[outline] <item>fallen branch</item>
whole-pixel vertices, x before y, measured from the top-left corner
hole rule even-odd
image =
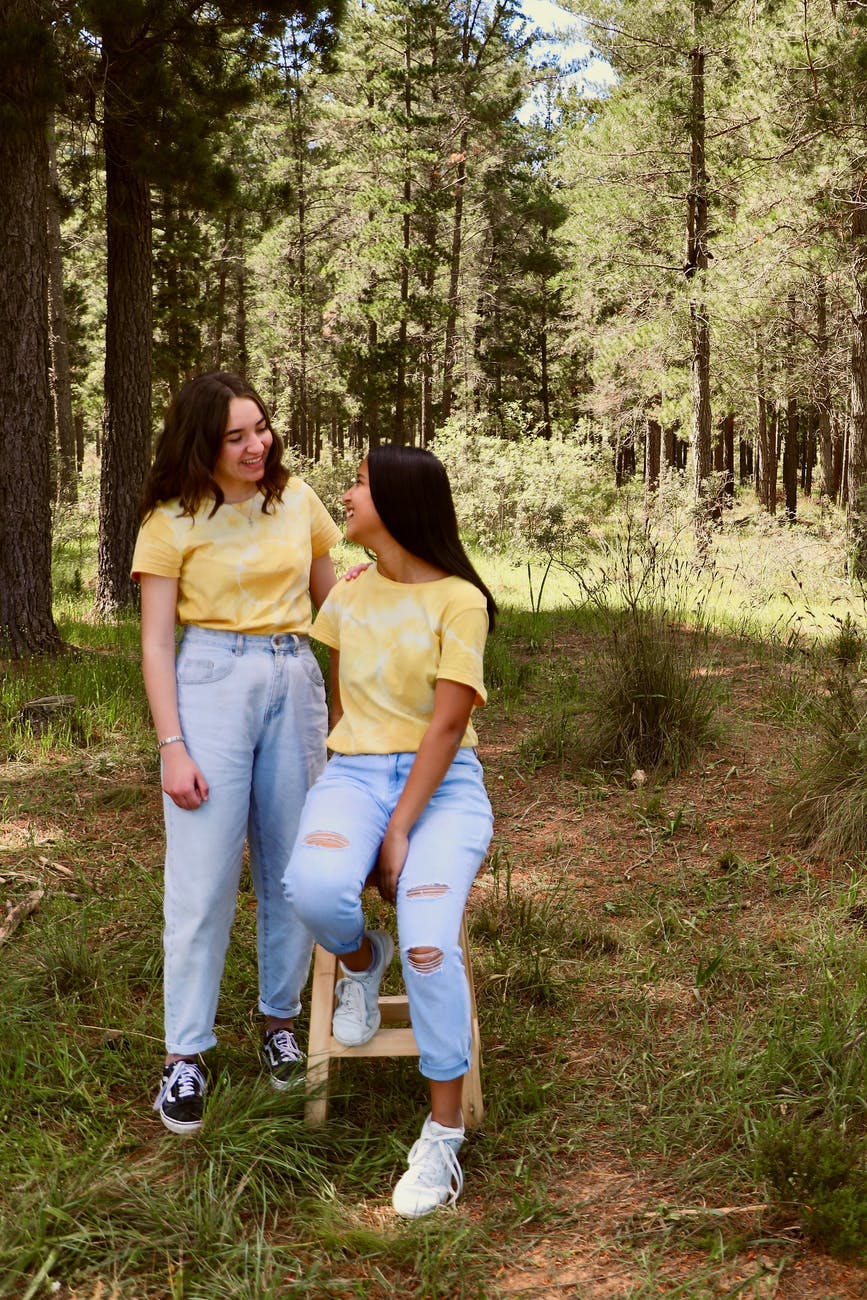
[[[33,891],[17,904],[6,903],[6,916],[0,927],[0,946],[4,943],[23,919],[37,908],[44,894],[44,890],[38,889]]]
[[[690,1218],[718,1217],[736,1214],[746,1214],[764,1212],[770,1207],[767,1203],[740,1206],[667,1208],[661,1211],[648,1211],[644,1217],[659,1217],[674,1221]]]

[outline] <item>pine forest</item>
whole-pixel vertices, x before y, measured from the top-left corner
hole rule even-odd
[[[232,1300],[410,1296],[482,1298],[861,1300],[867,1295],[867,251],[867,0],[0,0],[0,1008],[0,1296],[16,1300]],[[167,747],[182,742],[181,723],[158,732],[146,695],[148,594],[130,577],[145,479],[168,407],[188,380],[211,370],[239,374],[265,399],[289,469],[308,482],[347,537],[331,545],[337,575],[366,560],[342,500],[367,452],[388,443],[432,449],[447,468],[466,551],[500,608],[485,648],[486,704],[473,712],[495,834],[467,902],[463,960],[476,982],[484,1118],[460,1152],[467,1181],[459,1202],[415,1223],[395,1220],[389,1199],[427,1101],[416,1061],[395,1057],[335,1063],[327,1125],[307,1123],[315,1077],[277,1094],[263,1074],[256,994],[256,894],[244,852],[201,1131],[166,1133],[152,1111],[162,1054],[163,802]],[[159,650],[172,682],[174,596],[161,595]],[[393,909],[368,890],[370,923],[395,930]],[[305,991],[297,1031],[307,1045],[311,1013]]]

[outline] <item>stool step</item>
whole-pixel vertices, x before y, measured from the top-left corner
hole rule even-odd
[[[419,1052],[412,1029],[407,1027],[381,1027],[367,1043],[357,1046],[347,1046],[340,1043],[332,1035],[320,1056],[327,1058],[356,1057],[379,1057],[418,1056]],[[308,1056],[312,1065],[316,1059],[312,1053]]]
[[[327,1119],[329,1071],[332,1060],[344,1058],[418,1057],[418,1047],[411,1027],[407,994],[384,995],[379,998],[382,1025],[370,1041],[358,1047],[348,1047],[339,1043],[330,1031],[335,1002],[334,989],[338,976],[338,959],[317,944],[315,951],[309,1033],[305,1117],[308,1124],[321,1124]],[[465,919],[460,934],[470,997],[472,1044],[470,1069],[463,1079],[462,1106],[466,1128],[476,1127],[484,1117],[480,1074],[481,1058],[477,1011]]]

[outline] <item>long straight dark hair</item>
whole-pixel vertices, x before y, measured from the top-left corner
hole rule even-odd
[[[212,475],[221,450],[228,420],[230,401],[236,397],[250,398],[259,408],[272,433],[272,443],[266,457],[264,476],[258,485],[263,498],[262,511],[269,512],[273,502],[280,500],[289,475],[281,460],[283,449],[282,441],[273,430],[266,405],[252,387],[237,374],[214,371],[192,378],[183,385],[166,412],[163,430],[157,442],[154,461],[143,486],[140,505],[141,518],[146,519],[160,503],[178,498],[182,514],[193,516],[206,499],[214,498],[213,515],[224,502],[224,494]]]
[[[460,540],[455,510],[448,475],[442,462],[428,450],[386,442],[370,450],[367,456],[369,486],[373,503],[384,525],[397,542],[408,551],[449,574],[460,577],[471,583],[486,597],[490,630],[494,629],[497,607],[493,596],[472,565]]]

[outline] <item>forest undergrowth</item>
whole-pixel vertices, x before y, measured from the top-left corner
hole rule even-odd
[[[485,1123],[465,1146],[466,1191],[454,1210],[414,1224],[394,1219],[389,1192],[424,1111],[424,1088],[414,1061],[344,1063],[327,1127],[305,1128],[302,1096],[272,1093],[258,1070],[253,893],[245,875],[223,991],[206,1124],[196,1139],[169,1136],[149,1109],[161,1065],[161,819],[157,764],[139,673],[134,620],[106,628],[87,619],[89,548],[58,557],[58,596],[64,634],[80,651],[52,661],[5,665],[0,703],[2,900],[22,913],[0,950],[0,1295],[18,1300],[179,1300],[297,1296],[542,1297],[867,1297],[867,873],[860,843],[812,844],[790,820],[835,705],[830,684],[846,672],[857,697],[867,623],[858,593],[845,593],[836,532],[821,518],[796,530],[756,523],[747,509],[716,540],[711,566],[685,568],[677,528],[662,533],[653,564],[667,577],[667,603],[649,578],[632,607],[623,569],[630,529],[599,528],[584,554],[552,567],[539,600],[545,558],[520,556],[479,559],[506,607],[487,659],[492,700],[479,717],[481,751],[498,822],[493,846],[470,898],[469,921],[484,1054]],[[650,660],[668,657],[680,674],[664,686],[676,706],[696,683],[704,729],[692,746],[644,756],[627,747],[603,759],[581,748],[588,721],[612,704],[593,687],[612,654],[636,659],[630,608]],[[71,711],[35,736],[20,708],[42,695],[73,695]],[[665,726],[695,732],[695,714],[673,706]],[[639,577],[648,567],[640,528],[634,546]],[[389,925],[388,909],[371,899],[374,918]],[[639,682],[632,702],[657,690]]]

